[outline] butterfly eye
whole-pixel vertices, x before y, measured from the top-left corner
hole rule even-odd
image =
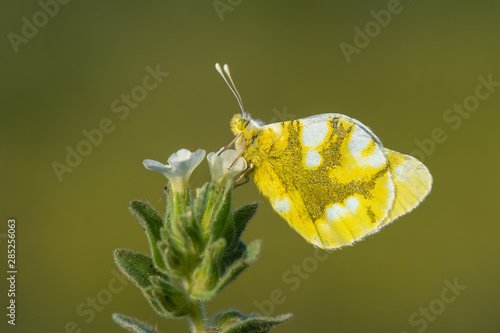
[[[231,127],[233,131],[234,134],[236,135],[244,131],[248,125],[249,123],[249,121],[243,118],[240,114],[235,114],[237,115],[234,115],[231,121]]]
[[[237,125],[236,125],[239,130],[242,131],[246,128],[249,122],[249,121],[242,118],[238,121]]]

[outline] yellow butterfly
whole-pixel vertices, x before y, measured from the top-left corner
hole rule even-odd
[[[236,114],[231,121],[231,128],[236,137],[234,142],[236,149],[240,150],[254,173],[254,181],[259,189],[268,199],[276,212],[286,220],[290,226],[309,242],[323,249],[332,249],[347,245],[379,231],[397,218],[413,210],[429,194],[432,184],[432,176],[424,164],[412,157],[384,148],[381,142],[371,130],[360,122],[344,115],[331,113],[317,115],[301,119],[266,125],[253,119],[245,111],[240,97],[231,78],[228,66],[224,64],[224,71],[232,84],[231,88],[218,63],[216,68],[234,93],[242,110],[242,115]]]

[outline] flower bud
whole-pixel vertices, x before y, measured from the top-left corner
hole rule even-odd
[[[207,159],[212,177],[212,183],[216,184],[224,188],[229,183],[234,183],[243,171],[247,169],[247,163],[245,159],[239,155],[238,151],[231,149],[224,150],[222,147],[217,153],[212,152],[207,155]]]

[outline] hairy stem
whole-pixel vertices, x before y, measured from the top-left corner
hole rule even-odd
[[[198,301],[199,300],[190,299],[190,312],[189,316],[191,321],[192,332],[195,333],[207,333],[206,327],[205,324],[206,318],[205,320],[204,308],[202,302]]]

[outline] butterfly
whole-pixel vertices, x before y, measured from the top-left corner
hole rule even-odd
[[[254,119],[244,110],[241,98],[232,80],[228,66],[224,64],[224,73],[218,63],[216,68],[237,98],[243,114],[236,114],[231,121],[231,129],[235,136],[234,144],[248,164],[255,183],[261,192],[270,202],[275,211],[297,232],[307,241],[322,249],[334,249],[353,243],[379,231],[401,216],[416,208],[430,192],[433,178],[426,166],[414,157],[385,148],[375,134],[366,126],[357,120],[341,114],[331,113],[315,115],[310,117],[266,125]],[[229,77],[230,84],[223,73]]]

